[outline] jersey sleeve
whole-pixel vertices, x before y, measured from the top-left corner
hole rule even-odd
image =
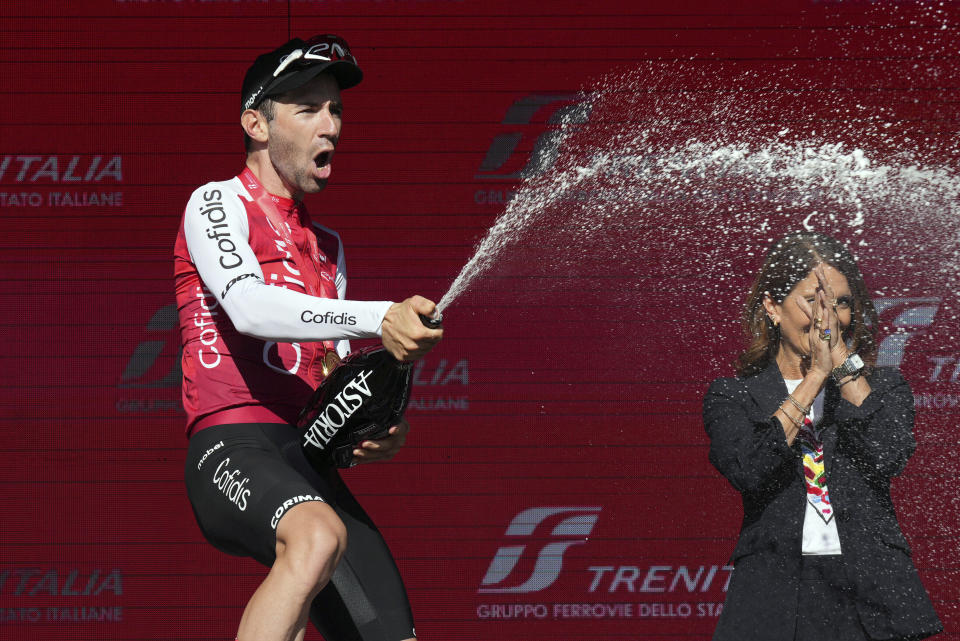
[[[387,301],[353,301],[344,299],[346,279],[344,275],[342,288],[338,285],[338,299],[320,298],[265,283],[261,267],[249,243],[249,229],[246,209],[240,197],[223,189],[222,184],[209,184],[193,192],[184,214],[184,234],[190,256],[204,285],[216,297],[238,332],[260,339],[281,342],[335,340],[380,337],[382,319],[393,302]]]

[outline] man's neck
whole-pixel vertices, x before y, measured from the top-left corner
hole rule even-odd
[[[264,149],[247,153],[246,165],[258,180],[265,190],[273,195],[294,200],[300,203],[304,194],[291,188],[277,172],[269,157],[268,151]]]

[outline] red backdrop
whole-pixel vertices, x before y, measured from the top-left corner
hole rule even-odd
[[[948,143],[958,132],[957,10],[911,2],[642,2],[146,0],[63,0],[2,3],[0,207],[7,230],[1,241],[3,321],[0,494],[0,639],[231,639],[244,603],[265,572],[255,563],[222,555],[202,540],[181,483],[184,449],[171,254],[181,210],[196,185],[237,174],[243,159],[237,116],[239,80],[252,57],[294,35],[339,32],[353,44],[367,78],[346,96],[345,128],[330,188],[307,202],[316,219],[341,232],[347,246],[352,297],[398,300],[416,292],[438,299],[505,205],[543,136],[556,129],[557,114],[606,75],[653,64],[690,90],[702,75],[740,102],[756,100],[749,88],[788,73],[797,90],[788,106],[769,108],[763,117],[770,127],[828,128],[868,113],[904,136],[928,141],[948,168],[955,160]],[[710,275],[682,272],[692,287],[669,289],[678,261],[712,239],[688,232],[679,247],[624,257],[602,247],[552,269],[544,254],[517,249],[447,311],[447,339],[421,363],[410,418],[415,432],[395,462],[352,469],[345,475],[387,537],[407,582],[421,638],[569,641],[707,639],[715,626],[741,515],[738,496],[708,464],[699,403],[709,379],[728,374],[739,343],[736,314],[760,253],[733,255],[726,296],[710,299]],[[952,252],[956,223],[950,220],[863,231],[872,248],[860,261],[881,308],[887,360],[901,367],[917,393],[919,450],[894,488],[898,513],[949,639],[960,639],[956,428],[960,391],[955,280],[922,268]],[[799,219],[782,218],[767,233],[795,228]],[[686,215],[690,230],[701,224],[692,203]],[[743,228],[743,236],[761,243],[766,234]],[[856,103],[858,113],[821,109]]]

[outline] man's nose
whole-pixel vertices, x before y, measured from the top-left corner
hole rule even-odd
[[[337,120],[328,108],[323,108],[320,113],[318,120],[318,135],[323,136],[336,136],[338,132]]]

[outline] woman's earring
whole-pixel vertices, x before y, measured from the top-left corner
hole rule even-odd
[[[767,315],[768,329],[768,335],[769,339],[775,341],[779,341],[780,330],[779,327],[779,320],[774,319],[773,315]]]

